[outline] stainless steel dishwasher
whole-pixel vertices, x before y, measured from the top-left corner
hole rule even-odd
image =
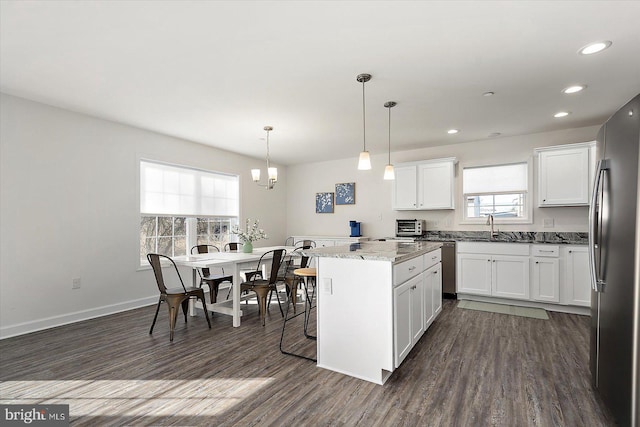
[[[442,253],[442,265],[443,297],[448,298],[457,299],[456,290],[456,256],[455,241],[450,242],[444,242],[441,249]]]

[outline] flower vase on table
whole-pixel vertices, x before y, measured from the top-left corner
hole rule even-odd
[[[259,220],[252,221],[251,219],[246,219],[246,229],[244,230],[240,229],[237,225],[232,228],[231,233],[238,235],[239,240],[243,243],[242,250],[243,253],[253,253],[253,241],[255,241],[268,238],[268,237],[264,230],[259,227]]]

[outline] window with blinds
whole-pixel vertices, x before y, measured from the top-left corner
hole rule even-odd
[[[239,176],[224,174],[142,160],[140,164],[140,264],[147,266],[146,253],[158,253],[169,256],[186,255],[192,246],[199,244],[210,244],[222,249],[225,244],[233,240],[231,228],[238,223],[239,207]]]
[[[485,219],[492,214],[496,222],[519,222],[528,221],[530,217],[529,198],[529,178],[528,163],[522,163],[463,168],[463,192],[465,204],[464,219],[469,221]]]

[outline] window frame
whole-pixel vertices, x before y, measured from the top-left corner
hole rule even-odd
[[[198,244],[198,219],[219,220],[230,220],[232,226],[234,222],[238,224],[240,220],[240,194],[241,188],[240,175],[203,169],[179,164],[156,160],[145,157],[137,157],[137,193],[138,219],[137,252],[140,258],[139,271],[151,268],[146,258],[142,253],[141,236],[143,230],[142,223],[142,217],[156,217],[156,232],[155,237],[158,238],[157,222],[159,217],[185,218],[186,235],[185,248],[185,255],[189,253],[190,249],[194,246]],[[161,214],[155,213],[143,213],[141,199],[142,190],[141,173],[141,162],[153,163],[200,172],[208,174],[237,177],[238,187],[236,216],[232,215],[207,215],[201,214],[187,215],[180,213],[165,213]],[[236,241],[237,237],[231,233],[231,225],[227,233],[231,242]],[[182,254],[175,254],[172,256],[177,256]],[[156,248],[159,248],[156,241]],[[175,249],[172,246],[172,253]],[[224,250],[221,246],[219,249]],[[174,231],[172,228],[172,236]]]
[[[464,181],[464,169],[483,167],[497,167],[516,164],[526,164],[527,170],[527,188],[525,192],[521,193],[514,191],[499,192],[469,193],[464,193],[464,182],[460,184],[462,203],[462,216],[460,224],[486,224],[487,217],[472,218],[467,216],[467,198],[470,196],[479,196],[513,194],[523,194],[523,217],[494,217],[494,224],[533,224],[533,164],[532,157],[528,157],[526,161],[522,161],[475,165],[463,165],[460,177]]]

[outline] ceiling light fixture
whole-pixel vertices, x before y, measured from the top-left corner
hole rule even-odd
[[[598,42],[590,43],[579,50],[578,53],[582,55],[589,55],[597,53],[602,51],[606,49],[612,45],[612,41],[600,41]]]
[[[585,85],[574,85],[567,87],[561,91],[566,94],[571,94],[579,92],[585,89],[586,89],[587,86]]]
[[[397,103],[393,101],[389,101],[384,104],[384,107],[388,109],[388,114],[389,120],[388,118],[389,127],[388,125],[389,130],[388,141],[388,163],[385,168],[384,173],[384,180],[395,180],[395,175],[394,168],[390,161],[391,132],[391,108],[397,105]]]
[[[449,134],[456,134],[460,131],[457,129],[451,129],[446,132]]]
[[[371,170],[371,164],[369,152],[366,149],[366,131],[365,108],[365,83],[369,81],[373,77],[369,74],[363,74],[359,74],[356,78],[357,81],[362,83],[363,97],[363,151],[359,154],[358,170]]]
[[[267,145],[267,151],[266,162],[268,179],[266,184],[259,184],[261,171],[258,169],[252,169],[251,172],[253,181],[259,185],[264,187],[269,190],[273,189],[275,184],[277,181],[277,167],[270,167],[269,144],[269,132],[273,130],[273,127],[269,126],[265,126],[264,129],[267,133],[267,139],[266,137]]]
[[[484,98],[485,97],[489,97],[494,95],[495,93],[491,91],[490,91],[483,93]]]
[[[562,111],[555,114],[554,115],[555,118],[560,118],[568,116],[570,113],[571,112]]]

